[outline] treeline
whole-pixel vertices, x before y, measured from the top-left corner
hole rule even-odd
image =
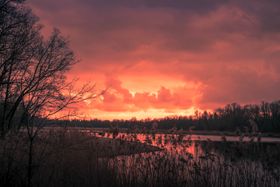
[[[61,121],[51,121],[49,125],[62,125],[82,127],[106,128],[115,127],[119,128],[149,130],[155,128],[161,130],[168,130],[172,129],[183,130],[214,131],[248,132],[271,132],[280,133],[280,101],[276,101],[270,103],[266,102],[256,105],[248,105],[242,106],[236,103],[229,104],[222,108],[219,108],[212,112],[196,112],[194,116],[180,116],[168,117],[160,119],[151,119],[137,120],[134,118],[130,120],[97,120],[99,119],[91,120],[83,120]]]

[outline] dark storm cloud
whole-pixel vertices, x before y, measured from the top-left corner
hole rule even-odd
[[[217,40],[223,39],[228,40],[228,35],[235,34],[247,35],[245,37],[255,37],[259,38],[264,37],[265,32],[273,32],[277,31],[280,23],[279,2],[273,1],[267,3],[267,1],[249,1],[201,0],[197,1],[175,0],[121,0],[117,1],[113,0],[81,0],[39,1],[31,0],[32,5],[44,12],[55,26],[65,28],[65,30],[73,30],[71,34],[83,35],[79,39],[80,46],[86,48],[89,42],[97,45],[91,45],[92,55],[100,54],[99,48],[101,51],[107,50],[118,53],[123,51],[128,52],[133,51],[141,45],[152,45],[162,50],[173,50],[194,51],[207,50]],[[194,18],[201,16],[209,17],[214,12],[221,9],[221,7],[230,7],[228,11],[232,12],[228,15],[216,15],[226,18],[212,23],[207,27],[201,27],[192,23],[199,21]],[[208,24],[206,20],[200,24]],[[88,49],[85,49],[86,53],[88,53]]]
[[[97,73],[113,76],[117,76],[121,74],[128,74],[132,76],[146,76],[147,80],[156,79],[156,75],[163,75],[167,78],[179,75],[186,81],[190,81],[203,85],[201,101],[197,101],[197,106],[207,108],[232,102],[238,102],[245,103],[279,99],[280,67],[280,0],[274,0],[151,0],[29,0],[28,2],[47,27],[57,27],[70,38],[72,46],[81,59],[81,65],[76,67],[77,72],[86,74]],[[155,108],[162,105],[148,100],[145,105]],[[150,93],[136,93],[137,98],[152,97]],[[185,97],[180,97],[181,108],[188,103],[183,101]],[[114,109],[125,103],[117,101]],[[187,95],[187,91],[180,91],[181,95]],[[118,99],[113,93],[110,99]],[[130,88],[124,88],[128,94]],[[120,85],[127,80],[120,80]],[[144,62],[145,66],[137,67]],[[123,95],[121,91],[117,90],[118,94]]]
[[[210,0],[198,0],[194,1],[188,0],[137,0],[68,0],[66,5],[64,2],[58,1],[53,1],[53,3],[49,1],[40,1],[35,2],[35,0],[33,0],[35,5],[45,6],[43,7],[54,9],[58,7],[61,5],[67,6],[68,5],[72,6],[74,4],[87,5],[85,6],[92,7],[107,7],[105,8],[112,7],[116,8],[119,7],[142,8],[168,8],[181,9],[193,11],[201,12],[209,10],[214,9],[222,4],[229,2],[228,0],[220,0],[216,1]]]

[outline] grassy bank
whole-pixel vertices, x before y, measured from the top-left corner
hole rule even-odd
[[[105,161],[119,155],[128,155],[146,152],[159,151],[159,148],[137,142],[130,142],[119,139],[98,138],[87,136],[77,131],[55,130],[57,131],[42,131],[34,140],[34,144],[32,150],[32,162],[30,166],[31,170],[32,186],[63,186],[74,185],[81,186],[75,182],[70,180],[76,180],[80,182],[94,178],[94,181],[101,179],[100,174],[107,175],[101,171],[103,167],[106,167]],[[0,140],[0,186],[27,186],[29,162],[30,157],[29,152],[29,148],[30,140],[25,132],[13,134],[7,136],[4,140]]]
[[[45,187],[49,186],[58,187],[70,186],[101,187],[164,187],[168,186],[187,187],[219,187],[226,186],[233,187],[237,186],[262,187],[276,187],[280,186],[280,165],[278,159],[280,155],[279,144],[263,144],[259,142],[208,142],[194,142],[191,140],[185,140],[184,135],[169,135],[155,136],[151,134],[147,134],[145,144],[140,143],[134,139],[135,142],[127,141],[128,139],[122,136],[118,139],[113,139],[92,137],[90,133],[78,131],[73,129],[61,130],[56,129],[51,131],[42,131],[34,143],[34,148],[32,154],[31,175],[32,177],[30,186],[36,186]],[[12,135],[1,141],[0,168],[0,186],[27,186],[28,146],[29,141],[24,132],[23,134]],[[163,150],[153,146],[155,141],[158,147],[164,144]],[[108,137],[103,132],[99,132],[105,137]],[[194,152],[187,152],[191,149]],[[132,133],[128,135],[134,137]]]

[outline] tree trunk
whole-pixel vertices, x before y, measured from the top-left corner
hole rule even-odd
[[[33,142],[34,144],[33,140],[34,141],[33,137],[31,138],[30,139],[29,146],[28,159],[27,174],[27,187],[31,187],[32,186],[32,182],[33,168]]]

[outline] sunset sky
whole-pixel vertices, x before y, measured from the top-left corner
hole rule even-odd
[[[47,35],[54,27],[60,29],[63,35],[69,38],[71,46],[80,62],[68,74],[69,79],[78,77],[81,84],[91,81],[97,84],[96,90],[110,88],[103,96],[93,101],[80,104],[79,111],[87,118],[114,119],[147,118],[155,118],[174,115],[191,115],[196,110],[210,110],[223,106],[228,103],[237,102],[241,104],[256,103],[263,101],[280,100],[280,0],[274,0],[165,0],[28,0],[27,3],[39,18],[44,27],[43,32]]]

